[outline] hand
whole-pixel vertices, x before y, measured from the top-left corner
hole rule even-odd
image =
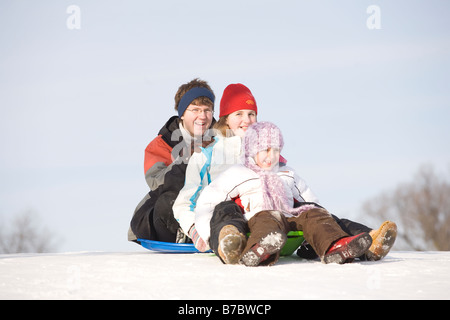
[[[202,136],[202,140],[198,141],[198,140],[191,142],[191,154],[193,154],[195,152],[201,152],[201,148],[205,148],[209,146],[212,143],[216,141],[211,137],[209,137],[209,140],[205,139],[204,141]]]
[[[191,238],[194,244],[195,248],[201,252],[205,252],[208,250],[208,246],[204,240],[200,237],[195,227],[195,225],[193,225],[190,229],[188,233],[189,237]]]

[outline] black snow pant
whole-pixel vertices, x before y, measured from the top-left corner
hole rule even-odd
[[[178,165],[174,165],[171,170],[166,174],[163,185],[154,190],[149,192],[147,196],[143,199],[136,209],[132,219],[130,225],[132,231],[138,239],[156,240],[166,242],[176,242],[177,233],[180,226],[174,217],[172,207],[178,195],[184,184],[186,165],[183,163]]]
[[[217,253],[219,246],[219,234],[222,228],[227,225],[232,225],[236,227],[242,234],[246,235],[249,231],[248,222],[244,217],[242,212],[239,206],[233,201],[226,201],[217,205],[214,210],[212,218],[210,222],[210,238],[209,243],[212,250]]]
[[[174,192],[166,192],[157,197],[154,193],[150,192],[140,207],[137,208],[131,222],[131,229],[138,239],[156,240],[166,242],[176,242],[176,238],[179,224],[174,217],[172,209],[173,204],[178,194]]]
[[[372,229],[366,226],[350,220],[346,219],[341,219],[334,215],[331,215],[342,229],[343,230],[350,235],[354,236],[364,232],[370,232]]]
[[[153,216],[153,227],[154,225],[156,239],[159,241],[168,242],[176,242],[177,232],[180,226],[174,217],[172,207],[177,197],[178,193],[172,192],[166,192],[159,197],[156,201]]]

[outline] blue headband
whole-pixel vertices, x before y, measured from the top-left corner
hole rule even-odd
[[[205,97],[209,98],[214,104],[215,99],[213,93],[209,90],[207,88],[201,87],[195,87],[184,94],[180,101],[178,105],[178,114],[180,119],[182,115],[183,115],[188,106],[190,105],[192,101],[199,97]]]

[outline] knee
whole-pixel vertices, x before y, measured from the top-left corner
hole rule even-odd
[[[250,219],[249,224],[250,228],[253,224],[258,223],[276,225],[284,230],[285,229],[287,230],[288,226],[288,222],[287,222],[286,218],[282,212],[273,210],[265,210],[267,211],[262,211],[256,214]]]
[[[306,217],[309,218],[317,218],[324,217],[328,218],[332,217],[330,213],[326,210],[322,208],[314,208],[305,212]]]
[[[159,217],[160,216],[168,216],[173,215],[172,207],[177,197],[177,193],[175,192],[169,191],[171,192],[166,192],[160,195],[156,201],[155,204],[155,212],[158,212]]]
[[[179,224],[174,217],[172,207],[176,198],[177,194],[174,192],[166,192],[159,197],[155,203],[153,220],[155,224],[161,223],[165,225],[170,230],[174,232],[179,228]]]
[[[241,210],[239,206],[233,201],[226,201],[219,203],[215,208],[213,214],[213,219],[221,219],[225,218],[229,219],[236,218],[243,218],[243,215]]]
[[[252,218],[252,219],[257,218],[261,219],[278,220],[282,220],[283,215],[280,211],[270,210],[266,210],[256,213]]]

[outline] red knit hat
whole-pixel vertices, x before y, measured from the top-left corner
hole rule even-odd
[[[232,113],[239,110],[254,110],[257,114],[257,105],[255,100],[251,92],[247,87],[242,84],[231,84],[226,87],[223,93],[220,103],[220,113],[219,117],[223,117]]]

